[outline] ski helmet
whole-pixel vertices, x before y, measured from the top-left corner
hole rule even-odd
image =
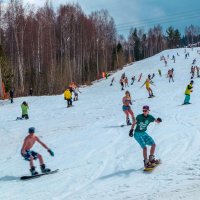
[[[28,133],[35,133],[35,128],[34,127],[30,127],[28,131],[30,132]]]

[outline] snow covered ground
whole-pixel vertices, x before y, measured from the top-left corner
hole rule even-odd
[[[180,106],[183,102],[185,89],[190,80],[190,69],[193,58],[197,59],[196,65],[200,67],[200,57],[196,49],[186,49],[190,54],[189,58],[185,59],[184,49],[167,50],[157,55],[129,66],[114,74],[106,80],[95,83],[91,86],[81,89],[80,100],[74,103],[74,107],[68,109],[62,95],[54,96],[26,97],[14,99],[14,105],[7,101],[0,101],[0,136],[1,140],[0,151],[0,200],[97,200],[156,200],[199,199],[200,191],[200,113],[198,109],[200,94],[200,78],[194,78],[194,90],[191,96],[192,105]],[[156,156],[162,159],[162,163],[153,172],[148,174],[143,172],[143,165],[142,150],[133,138],[128,137],[129,127],[120,127],[121,124],[125,124],[125,116],[121,109],[124,92],[120,90],[119,79],[124,71],[129,79],[134,75],[138,76],[142,71],[143,75],[141,82],[136,82],[128,88],[134,101],[132,107],[136,116],[141,113],[143,105],[149,105],[153,116],[162,118],[163,122],[159,124],[152,123],[149,127],[148,132],[157,143]],[[29,126],[35,126],[37,135],[55,152],[55,157],[50,157],[47,151],[39,145],[35,145],[33,149],[43,155],[46,165],[52,169],[60,169],[59,173],[27,181],[20,181],[18,177],[29,174],[29,163],[23,160],[20,154],[21,147]],[[140,88],[149,73],[155,73],[153,90],[156,97],[149,100],[145,86]],[[27,101],[30,108],[29,113],[30,119],[15,121],[16,117],[22,115],[20,106],[23,101]],[[167,68],[164,66],[164,62],[159,60],[161,55],[168,56],[176,55],[176,63],[169,59]],[[174,67],[175,83],[169,83],[166,74],[168,69]],[[109,86],[113,75],[116,81],[113,86]],[[157,71],[160,67],[163,76],[159,77]],[[36,162],[38,171],[40,165]]]

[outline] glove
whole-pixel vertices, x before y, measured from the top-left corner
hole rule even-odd
[[[157,121],[162,122],[162,119],[158,117],[157,120]]]
[[[129,134],[130,137],[133,137],[133,129],[130,129]]]
[[[54,157],[54,152],[50,149],[48,151],[52,157],[53,155]]]

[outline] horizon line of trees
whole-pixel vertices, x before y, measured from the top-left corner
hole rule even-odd
[[[118,36],[114,20],[109,14],[107,10],[96,11],[87,16],[83,11],[79,4],[68,4],[60,5],[57,11],[54,10],[51,4],[47,1],[44,6],[34,11],[32,7],[23,4],[22,0],[10,0],[7,7],[4,12],[0,9],[0,71],[0,82],[3,81],[7,92],[14,87],[16,96],[27,95],[30,88],[32,87],[35,95],[56,94],[62,93],[71,81],[80,84],[89,84],[93,81],[100,78],[102,72],[107,72],[116,70],[122,68],[124,64],[140,60],[154,55],[166,49],[186,46],[191,43],[195,43],[200,41],[200,27],[191,25],[185,29],[185,35],[181,37],[179,30],[175,29],[171,26],[164,33],[161,25],[154,26],[146,33],[141,29],[131,28],[128,40],[122,36]],[[0,92],[2,94],[1,87]]]

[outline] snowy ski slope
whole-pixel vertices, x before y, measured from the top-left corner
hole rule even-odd
[[[185,59],[184,49],[167,50],[159,54],[124,68],[105,80],[96,82],[91,86],[81,89],[80,100],[74,103],[74,107],[68,109],[62,95],[54,96],[26,97],[14,99],[14,105],[7,101],[0,101],[0,136],[1,140],[0,151],[0,200],[123,200],[172,200],[182,199],[196,200],[200,198],[200,114],[198,105],[200,100],[200,78],[194,78],[194,90],[191,96],[191,105],[180,106],[183,102],[185,89],[190,80],[190,69],[193,58],[197,59],[196,65],[200,67],[200,56],[197,52],[197,48],[187,50],[190,54],[189,58]],[[157,144],[156,157],[161,158],[163,162],[151,173],[146,175],[143,171],[143,165],[142,150],[133,138],[128,137],[129,127],[117,127],[125,123],[125,116],[121,109],[124,92],[120,90],[119,78],[124,71],[128,77],[130,82],[132,75],[138,76],[143,72],[142,82],[136,82],[128,88],[134,101],[132,107],[135,115],[140,114],[144,105],[149,105],[153,116],[162,118],[163,122],[159,124],[152,123],[148,129],[148,133],[153,137]],[[24,137],[27,135],[27,131],[30,126],[35,126],[37,135],[55,152],[55,157],[50,157],[47,151],[39,145],[35,145],[33,149],[43,155],[47,167],[61,170],[57,173],[28,181],[20,181],[18,177],[29,174],[29,164],[21,158],[20,152]],[[153,90],[156,97],[149,100],[145,86],[140,88],[149,73],[155,73]],[[16,117],[22,115],[20,106],[23,101],[27,101],[30,108],[29,112],[30,120],[15,121]],[[175,83],[169,83],[166,74],[168,69],[174,67]],[[161,55],[167,57],[168,53],[171,59],[175,54],[176,63],[169,59],[167,68],[164,66],[164,62],[159,60]],[[114,85],[110,87],[110,82],[113,76],[115,77]],[[159,77],[157,71],[160,67],[163,76]],[[35,161],[38,171],[40,165]],[[176,57],[177,51],[181,55]]]

